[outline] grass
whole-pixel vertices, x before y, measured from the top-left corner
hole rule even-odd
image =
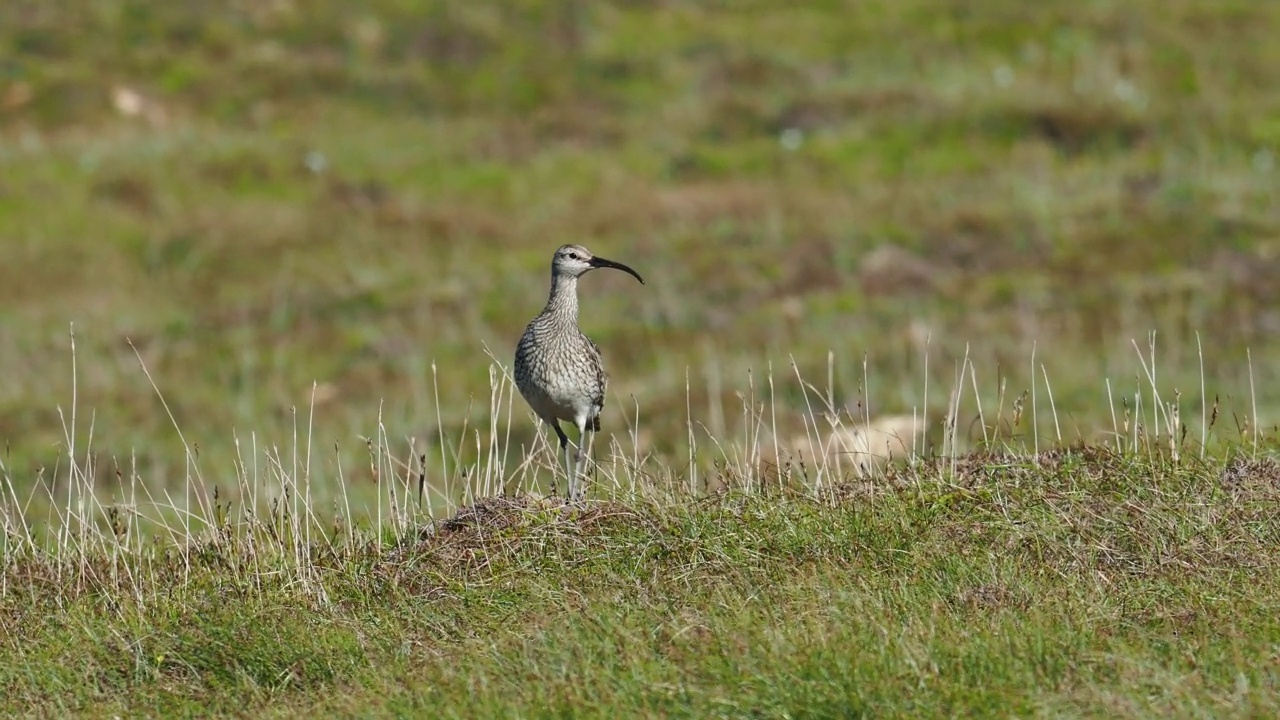
[[[1029,714],[1249,716],[1274,712],[1277,568],[1274,558],[1280,467],[1274,460],[1172,463],[1167,457],[1080,448],[1038,455],[994,453],[898,469],[871,486],[841,483],[817,493],[793,484],[727,488],[696,501],[600,501],[579,509],[525,495],[484,499],[453,517],[387,538],[362,533],[357,542],[299,544],[289,538],[306,520],[227,522],[186,547],[129,551],[107,533],[89,535],[91,551],[56,556],[27,549],[8,554],[0,612],[11,660],[0,669],[8,712],[107,714],[315,714],[487,716],[614,715],[883,715],[906,716]]]
[[[515,2],[161,4],[122,0],[93,4],[18,0],[0,7],[0,536],[0,709],[26,715],[611,715],[620,710],[643,716],[1274,715],[1275,455],[1280,399],[1276,255],[1280,226],[1275,28],[1280,5],[1234,2],[961,3],[932,0],[857,3]],[[505,376],[517,333],[545,300],[548,254],[565,241],[635,265],[649,285],[597,273],[584,281],[584,326],[603,348],[613,380],[597,449],[593,503],[572,511],[547,498],[556,457]],[[865,478],[818,450],[844,425],[916,416],[912,455]]]
[[[622,436],[631,394],[642,400],[651,450],[682,457],[686,369],[694,406],[710,414],[737,403],[727,389],[794,357],[806,376],[821,376],[829,349],[838,355],[834,386],[843,405],[871,402],[873,414],[922,411],[924,338],[928,338],[933,386],[949,383],[968,346],[992,402],[1002,379],[1017,393],[1041,377],[1028,362],[1033,344],[1079,434],[1093,439],[1111,429],[1102,380],[1133,377],[1132,340],[1158,330],[1169,380],[1189,394],[1198,386],[1194,333],[1200,332],[1211,394],[1247,398],[1248,347],[1265,424],[1275,417],[1274,272],[1276,131],[1267,121],[1280,101],[1270,79],[1269,4],[1212,9],[1195,3],[996,5],[979,14],[949,2],[870,3],[855,13],[829,3],[793,8],[530,2],[491,6],[434,1],[418,11],[392,3],[201,9],[120,1],[95,11],[16,2],[0,17],[7,60],[0,229],[8,253],[0,287],[6,314],[0,429],[22,478],[54,465],[61,439],[56,409],[69,399],[68,324],[76,322],[81,363],[80,403],[96,412],[95,444],[105,460],[134,452],[157,484],[181,484],[174,435],[127,342],[134,342],[178,418],[210,457],[232,455],[231,427],[279,438],[293,432],[290,408],[309,406],[313,382],[322,386],[314,435],[357,464],[381,414],[396,437],[456,436],[487,387],[485,345],[505,360],[523,325],[543,303],[550,249],[573,240],[637,266],[653,285],[640,291],[601,273],[584,284],[593,301],[582,321],[606,350],[617,387],[605,425]],[[789,390],[784,426],[799,426],[804,397]],[[864,354],[876,394],[861,398]],[[532,424],[519,422],[512,432],[532,443]],[[432,363],[449,375],[433,388]]]

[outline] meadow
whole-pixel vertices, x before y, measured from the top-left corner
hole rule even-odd
[[[19,716],[642,716],[647,717],[1272,716],[1277,710],[1280,356],[1280,48],[1271,40],[1280,6],[1249,2],[719,2],[573,0],[165,3],[14,0],[0,7],[0,315],[0,713]],[[581,281],[583,329],[601,345],[612,379],[586,505],[571,508],[549,494],[557,456],[508,378],[516,338],[546,300],[551,251],[568,241],[636,267],[648,284],[600,271]],[[865,476],[823,449],[838,428],[912,417],[921,430],[890,463]]]

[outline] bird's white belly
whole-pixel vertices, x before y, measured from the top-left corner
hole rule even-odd
[[[592,383],[575,382],[570,373],[561,371],[548,373],[521,391],[533,409],[540,415],[568,421],[576,421],[579,416],[589,417],[594,412],[591,388]]]

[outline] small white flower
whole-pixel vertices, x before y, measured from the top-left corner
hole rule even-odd
[[[1013,69],[1006,65],[1000,65],[992,70],[994,83],[1001,88],[1007,88],[1013,83],[1015,76]]]
[[[790,127],[783,130],[779,136],[779,141],[783,149],[790,151],[794,151],[800,148],[804,140],[804,136],[803,131],[798,128]]]
[[[327,158],[322,152],[313,150],[307,153],[304,160],[305,166],[314,174],[319,174],[324,172],[328,166],[328,162]]]

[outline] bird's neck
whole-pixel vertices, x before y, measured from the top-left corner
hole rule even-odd
[[[553,276],[549,298],[543,314],[576,323],[578,316],[578,298],[576,289],[577,277],[563,276]]]

